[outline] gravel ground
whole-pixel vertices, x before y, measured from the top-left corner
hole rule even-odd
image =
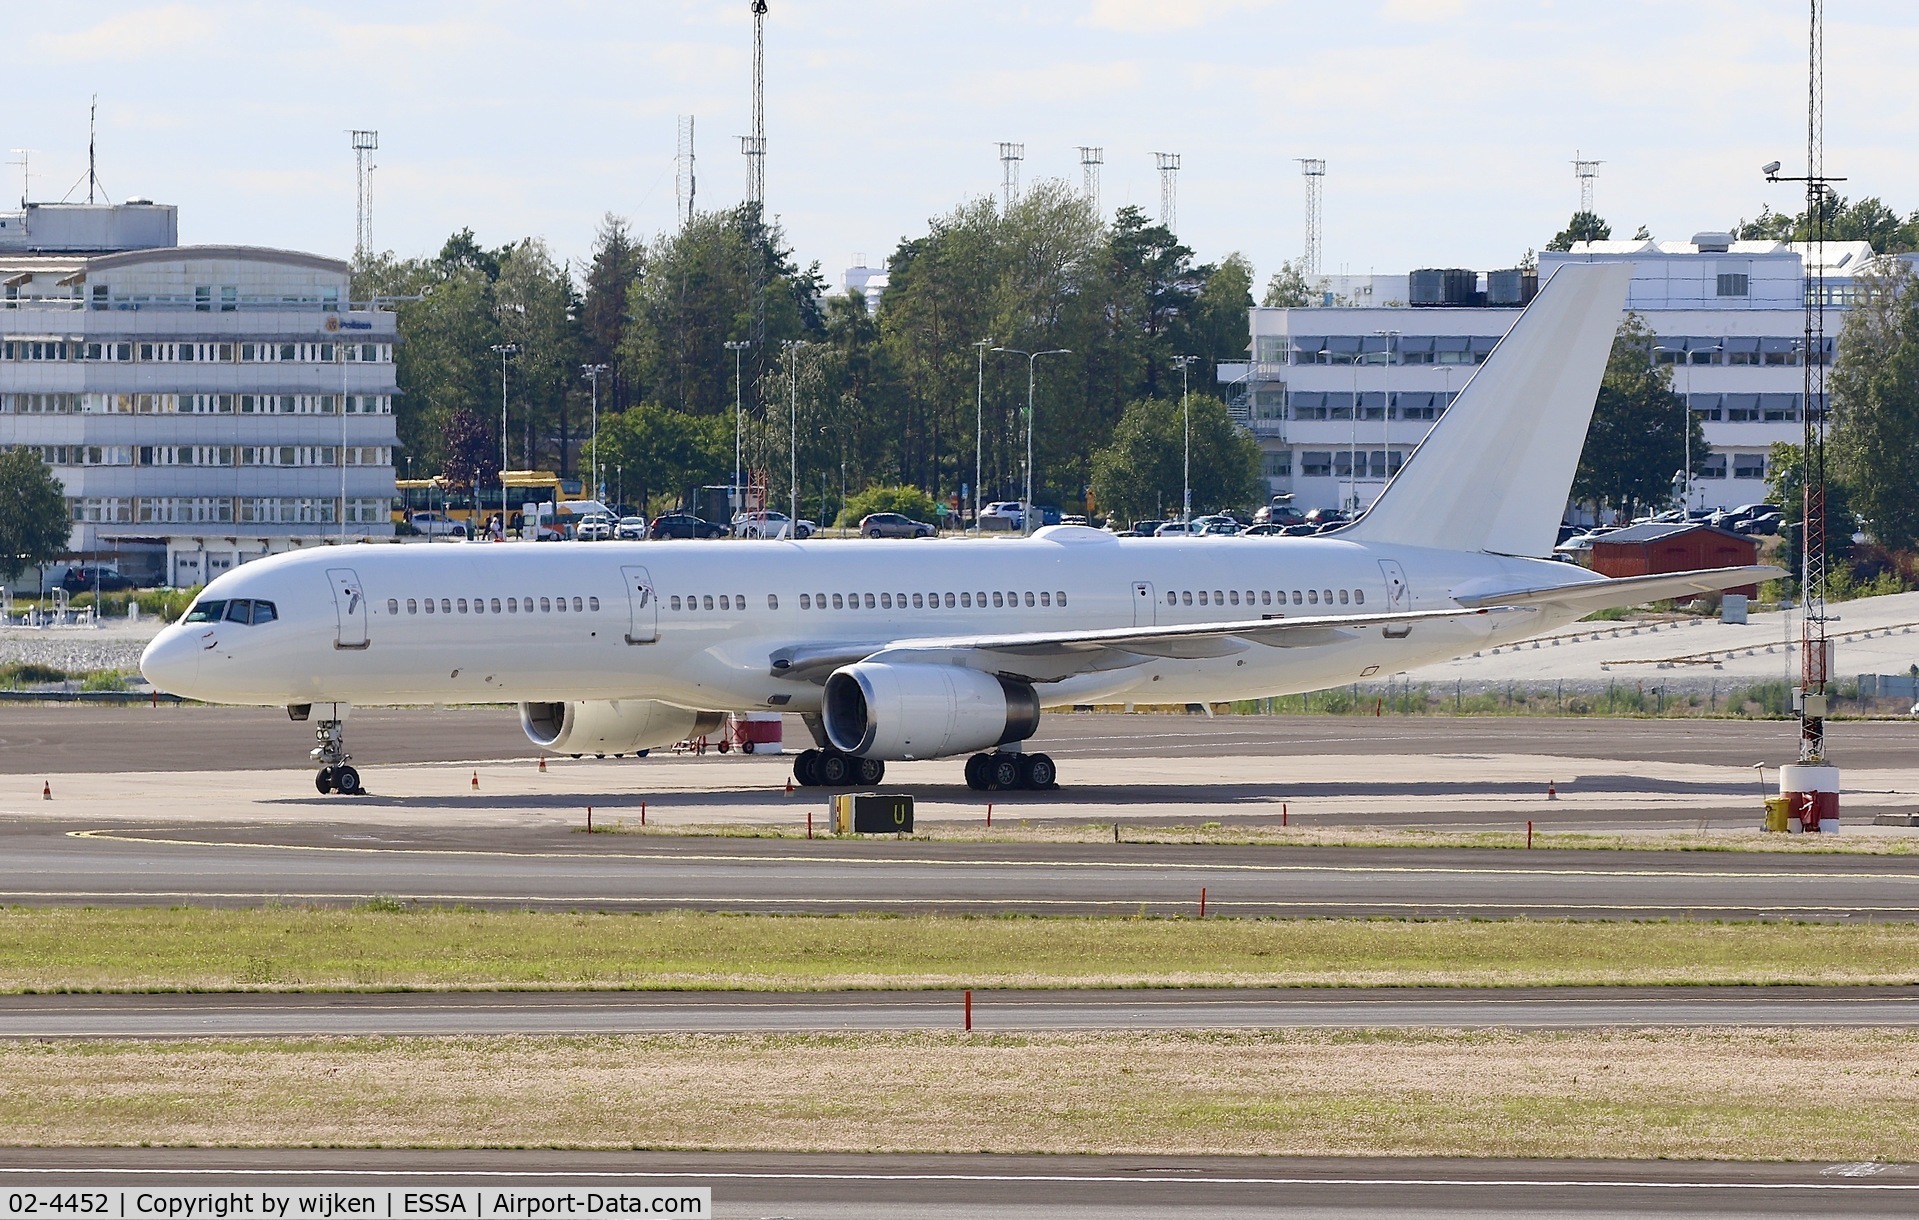
[[[112,619],[97,628],[71,627],[33,629],[14,627],[0,628],[0,663],[35,663],[58,667],[73,672],[107,669],[135,672],[142,651],[164,624],[159,619],[148,618],[136,623]]]

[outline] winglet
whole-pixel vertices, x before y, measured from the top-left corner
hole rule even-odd
[[[1630,263],[1562,264],[1372,507],[1341,535],[1349,539],[1537,557],[1549,556],[1580,456],[1601,380],[1632,275]]]

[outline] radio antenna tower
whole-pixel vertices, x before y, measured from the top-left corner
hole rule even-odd
[[[31,175],[30,170],[30,156],[34,150],[22,148],[16,148],[11,150],[16,155],[16,159],[9,164],[19,165],[21,172],[21,201],[20,205],[23,210],[29,205]]]
[[[1181,165],[1181,156],[1175,153],[1154,152],[1154,156],[1160,177],[1161,190],[1159,223],[1170,231],[1177,231],[1177,194],[1176,177]]]
[[[694,215],[696,190],[694,137],[695,129],[695,116],[686,115],[678,117],[678,143],[676,159],[676,195],[679,218],[684,224],[690,224]]]
[[[1100,211],[1100,168],[1103,163],[1103,147],[1078,146],[1083,176],[1083,195],[1093,212],[1097,215]]]
[[[88,205],[94,204],[98,185],[96,159],[97,101],[97,94],[93,94],[90,104],[88,160]]]
[[[1599,160],[1582,159],[1577,150],[1572,164],[1579,183],[1580,199],[1579,210],[1586,213],[1593,213],[1595,205],[1594,192],[1598,168],[1603,162]]]
[[[1807,173],[1802,177],[1780,176],[1777,161],[1763,168],[1769,182],[1804,182],[1810,242],[1804,258],[1803,429],[1801,552],[1801,683],[1794,696],[1801,727],[1799,766],[1782,768],[1780,793],[1788,799],[1788,817],[1798,817],[1808,832],[1838,826],[1838,769],[1826,762],[1825,725],[1830,659],[1826,598],[1828,565],[1827,545],[1826,366],[1824,247],[1836,198],[1831,184],[1846,180],[1823,173],[1823,0],[1810,0],[1806,154]]]
[[[1326,161],[1315,158],[1299,158],[1305,180],[1305,239],[1302,271],[1305,276],[1317,277],[1321,269],[1321,225],[1322,185],[1326,170]]]
[[[768,7],[766,0],[752,0],[754,27],[751,112],[752,133],[741,138],[741,150],[747,161],[747,203],[763,206],[765,199],[765,159],[767,148],[764,106],[764,22]]]
[[[370,161],[370,154],[378,148],[378,132],[373,130],[350,130],[350,136],[356,162],[356,220],[355,261],[363,266],[371,253],[372,241],[372,210],[371,175],[376,166]]]
[[[1000,142],[998,146],[999,154],[1003,169],[1002,189],[1003,193],[1003,210],[1009,213],[1014,202],[1019,197],[1019,164],[1024,158],[1024,143]]]

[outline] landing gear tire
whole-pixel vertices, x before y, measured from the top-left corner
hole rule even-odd
[[[969,789],[976,791],[986,791],[989,782],[985,772],[990,756],[985,754],[974,754],[967,759],[964,770],[965,781]]]
[[[1048,790],[1056,787],[1057,770],[1055,765],[1048,755],[1042,753],[1021,755],[1020,768],[1021,786],[1033,790]]]
[[[321,720],[315,729],[316,746],[310,753],[310,759],[320,767],[315,776],[315,786],[323,796],[336,792],[351,795],[361,792],[358,772],[346,764],[350,756],[344,747],[343,720]]]
[[[840,787],[846,786],[851,782],[855,760],[848,756],[835,750],[828,750],[820,753],[816,768],[819,786]]]
[[[360,776],[356,769],[348,764],[336,768],[333,781],[335,790],[342,795],[359,795],[363,792]]]
[[[324,766],[315,774],[315,786],[321,795],[330,795],[335,789],[335,768],[331,766]]]
[[[1019,755],[996,753],[984,756],[988,760],[982,770],[987,779],[989,789],[1014,790],[1022,787],[1022,768]]]
[[[822,752],[817,749],[808,748],[797,755],[794,764],[794,776],[799,785],[803,787],[820,786],[819,763]]]
[[[883,778],[885,769],[883,760],[870,758],[860,758],[855,761],[855,769],[857,776],[857,783],[862,786],[877,785]]]

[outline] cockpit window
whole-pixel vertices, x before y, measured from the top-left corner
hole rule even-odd
[[[229,602],[226,617],[227,621],[247,624],[251,622],[252,602],[246,599],[237,599]]]
[[[253,614],[252,621],[253,625],[259,625],[273,621],[278,617],[274,603],[257,599],[253,604]]]
[[[195,603],[182,621],[189,623],[202,623],[219,621],[224,615],[227,604],[225,600],[203,600]]]

